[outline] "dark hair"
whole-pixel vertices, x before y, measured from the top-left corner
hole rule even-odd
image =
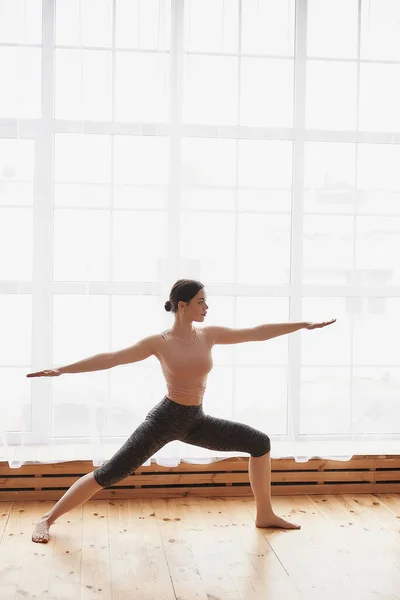
[[[201,282],[194,280],[181,279],[181,280],[176,281],[172,288],[171,288],[169,300],[165,302],[164,306],[166,311],[176,313],[178,309],[178,305],[179,301],[188,302],[205,286]]]

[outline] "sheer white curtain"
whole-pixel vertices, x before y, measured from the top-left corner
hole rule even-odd
[[[0,458],[15,467],[25,462],[91,459],[96,466],[111,456],[167,391],[156,358],[110,370],[51,378],[26,379],[27,372],[64,365],[98,353],[125,347],[145,336],[171,327],[173,317],[162,308],[172,285],[177,278],[197,278],[205,284],[210,306],[206,324],[246,327],[271,322],[338,320],[325,330],[303,331],[265,342],[213,347],[214,368],[210,375],[203,407],[210,414],[247,423],[270,434],[273,456],[350,458],[351,454],[400,452],[400,373],[397,344],[400,321],[400,240],[399,3],[379,0],[42,0],[0,0],[0,283]],[[244,454],[214,452],[173,441],[155,455],[158,464],[177,465],[181,459],[202,462]]]

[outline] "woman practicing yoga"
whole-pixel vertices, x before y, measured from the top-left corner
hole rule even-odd
[[[256,526],[295,529],[301,527],[275,515],[272,508],[271,497],[270,439],[268,435],[248,425],[213,417],[204,413],[202,403],[208,374],[213,366],[211,350],[215,344],[234,344],[243,342],[262,341],[305,328],[310,329],[325,327],[337,319],[320,323],[306,323],[267,324],[245,329],[234,329],[217,326],[193,327],[193,322],[203,322],[208,308],[206,293],[202,283],[192,280],[178,280],[171,289],[170,298],[165,304],[165,310],[175,312],[175,321],[171,329],[142,339],[132,346],[115,352],[99,354],[64,367],[28,374],[27,377],[56,376],[68,373],[78,373],[108,369],[119,365],[141,361],[153,355],[159,360],[167,384],[167,395],[149,411],[144,420],[109,461],[76,481],[48,513],[43,516],[35,528],[32,537],[32,541],[46,543],[49,539],[49,528],[58,517],[90,499],[100,489],[114,485],[135,471],[167,443],[176,440],[213,450],[246,452],[250,453],[249,464],[249,477],[256,504]]]

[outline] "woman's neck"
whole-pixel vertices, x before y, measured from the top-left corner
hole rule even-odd
[[[191,323],[178,323],[176,320],[173,326],[172,325],[171,331],[175,337],[187,342],[193,340],[195,333],[195,329]]]

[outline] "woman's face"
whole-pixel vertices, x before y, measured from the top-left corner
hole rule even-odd
[[[185,305],[185,316],[188,320],[192,321],[203,322],[205,318],[208,308],[207,300],[207,296],[206,292],[203,287],[192,299],[189,304]]]

